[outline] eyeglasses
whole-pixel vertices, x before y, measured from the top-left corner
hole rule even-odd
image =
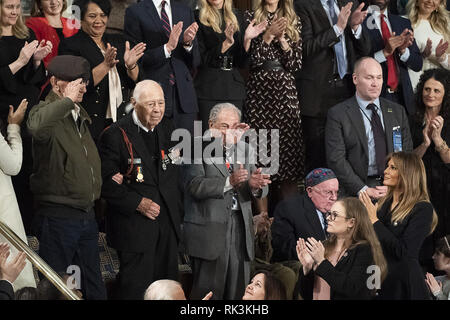
[[[337,199],[338,195],[338,191],[326,190],[321,190],[313,187],[313,191],[314,190],[319,193],[323,196],[328,197],[326,198],[336,197]]]
[[[347,219],[351,219],[344,216],[340,215],[335,211],[328,211],[330,212],[326,212],[325,215],[326,219],[331,218],[328,220],[333,221],[335,221],[337,217],[342,217],[347,220]]]

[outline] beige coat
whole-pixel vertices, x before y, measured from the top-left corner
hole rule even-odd
[[[11,176],[17,175],[21,169],[22,161],[22,142],[20,134],[20,125],[10,124],[7,129],[7,140],[0,134],[0,220],[7,225],[26,243],[28,244],[24,228],[16,197],[11,180]],[[36,285],[31,263],[27,260],[26,266],[15,282],[13,283],[15,291],[23,287],[36,287]],[[11,254],[9,259],[16,255],[17,251],[11,244]],[[0,235],[0,242],[6,242],[4,237]]]

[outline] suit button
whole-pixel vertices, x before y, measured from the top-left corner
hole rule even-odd
[[[94,117],[98,117],[98,114],[93,114]]]

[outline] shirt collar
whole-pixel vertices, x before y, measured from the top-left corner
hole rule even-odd
[[[380,105],[379,98],[376,98],[373,102],[364,100],[361,97],[360,98],[356,92],[355,96],[359,106],[362,108],[360,109],[366,110],[366,107],[371,103],[375,104],[379,110],[381,110]]]
[[[138,118],[137,114],[135,110],[133,110],[132,115],[133,122],[140,128],[144,130],[145,132],[149,132],[149,131],[153,132],[154,130],[154,128],[150,130],[143,125],[142,124]]]
[[[161,9],[161,4],[162,0],[152,0],[156,8]],[[171,7],[170,2],[170,0],[165,0],[166,2],[165,9],[169,8]]]
[[[373,6],[369,6],[368,9],[368,13],[369,13],[377,18],[379,18],[381,13],[382,13],[386,16],[385,17],[389,19],[388,16],[388,12],[387,8],[383,11],[385,12],[381,12],[381,11],[377,6],[377,9],[374,9]]]

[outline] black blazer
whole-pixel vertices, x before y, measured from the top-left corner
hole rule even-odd
[[[102,176],[103,180],[102,195],[108,202],[107,232],[108,242],[111,246],[119,250],[135,252],[145,252],[151,242],[156,242],[158,238],[158,219],[152,220],[135,211],[143,197],[148,198],[160,205],[160,215],[167,214],[171,221],[172,227],[178,239],[180,239],[180,225],[181,221],[178,182],[178,166],[169,163],[166,170],[162,169],[161,155],[157,159],[157,173],[151,173],[156,171],[148,166],[155,160],[149,152],[144,140],[133,121],[131,112],[104,131],[99,142],[99,151],[102,162]],[[119,171],[124,176],[128,169],[128,159],[131,158],[125,144],[123,135],[118,126],[123,129],[132,145],[134,158],[140,158],[142,162],[142,172],[144,176],[144,182],[136,182],[137,169],[135,164],[129,181],[124,177],[124,181],[120,186],[110,178]],[[158,150],[164,150],[166,157],[169,153],[168,151],[173,145],[169,138],[173,130],[173,126],[171,121],[164,118],[155,128],[158,140]]]
[[[180,36],[177,48],[171,52],[171,58],[166,58],[163,47],[169,41],[163,29],[161,20],[152,0],[145,0],[132,5],[126,9],[124,21],[124,32],[137,42],[146,42],[147,48],[143,57],[143,65],[145,78],[153,80],[160,83],[165,93],[170,89],[169,74],[173,71],[176,81],[176,85],[180,106],[183,112],[188,113],[194,113],[198,112],[197,100],[190,71],[197,67],[200,61],[197,38],[194,38],[192,52],[187,52],[183,46],[183,33],[194,21],[194,15],[191,9],[184,4],[174,1],[170,1],[173,26],[181,20],[183,23],[183,30]],[[166,96],[166,108],[173,105],[172,96]]]
[[[276,207],[274,213],[274,220],[271,228],[273,253],[272,260],[276,261],[297,260],[296,246],[298,238],[304,238],[313,237],[318,240],[325,240],[325,234],[313,203],[307,194],[302,195],[298,194],[280,202]]]
[[[409,47],[410,55],[406,63],[401,61],[397,52],[393,53],[399,70],[399,85],[401,85],[403,98],[405,103],[405,107],[409,115],[413,115],[415,111],[414,94],[408,72],[408,68],[417,72],[422,70],[423,60],[419,49],[414,39],[413,44]],[[374,56],[375,53],[385,48],[385,45],[380,30],[377,28],[375,23],[370,23],[372,17],[370,13],[366,18],[362,25],[369,35],[371,40],[371,49],[370,56]],[[409,20],[405,18],[392,14],[388,13],[388,18],[393,32],[394,32],[398,35],[402,33],[404,29],[413,30]],[[387,80],[388,72],[387,63],[386,61],[381,64],[383,71],[383,87],[381,96],[385,96],[387,93]],[[372,28],[367,28],[368,25],[375,26]]]
[[[301,267],[300,271],[299,278],[299,287],[301,296],[306,300],[312,300],[313,296],[314,280],[315,275],[322,277],[330,286],[330,300],[368,300],[374,298],[374,292],[367,287],[367,279],[371,274],[369,269],[368,273],[368,267],[374,264],[371,248],[368,244],[360,244],[346,252],[334,267],[326,258],[314,271],[312,270],[305,276]]]
[[[104,61],[104,57],[100,49],[89,35],[80,29],[78,33],[71,37],[63,39],[60,43],[58,51],[58,55],[74,55],[83,57],[89,62],[91,69],[90,81],[81,103],[89,115],[92,120],[90,131],[95,142],[105,127],[106,119],[106,113],[109,101],[109,83],[107,74],[95,87],[93,82],[92,69],[96,67]],[[108,43],[117,48],[117,55],[116,59],[120,61],[116,66],[120,78],[123,101],[123,105],[117,112],[117,118],[125,117],[124,107],[131,97],[131,92],[135,86],[135,82],[128,76],[123,57],[125,52],[125,42],[128,40],[122,34],[105,34],[101,37],[105,45]],[[142,78],[142,72],[140,67],[140,74],[137,79]],[[130,49],[135,45],[130,40]]]
[[[419,253],[424,240],[429,233],[432,221],[433,211],[433,207],[431,203],[427,202],[420,202],[415,205],[408,216],[400,223],[394,225],[391,221],[392,215],[390,209],[393,200],[384,203],[377,213],[379,220],[373,225],[376,233],[381,244],[388,264],[388,276],[382,284],[380,292],[380,298],[390,300],[405,300],[430,299],[429,292],[425,282],[425,276],[419,264]]]
[[[8,281],[4,280],[0,280],[0,300],[14,300],[14,294],[13,287]]]
[[[243,47],[243,36],[245,32],[246,25],[241,12],[237,10],[233,10],[236,16],[240,27],[240,31],[234,34],[234,45],[223,54],[221,52],[222,44],[226,37],[224,33],[217,33],[211,27],[203,25],[199,19],[199,11],[196,11],[196,19],[199,26],[199,30],[197,34],[201,59],[201,64],[198,70],[194,83],[198,99],[211,100],[222,100],[226,101],[235,100],[241,100],[245,99],[246,94],[244,81],[238,69],[244,67],[247,61],[248,56]],[[221,58],[225,56],[233,58],[233,69],[230,71],[225,71],[220,69]]]
[[[363,118],[356,98],[353,97],[329,109],[325,133],[325,140],[327,163],[329,167],[336,173],[341,187],[347,195],[356,195],[359,190],[366,185],[368,172],[368,145]],[[412,151],[412,142],[407,115],[403,107],[386,99],[380,98],[380,104],[383,116],[387,149],[387,153],[393,152],[393,128],[399,126],[401,131],[403,151]]]
[[[333,75],[338,73],[333,46],[339,41],[323,7],[320,0],[295,0],[295,9],[301,20],[302,26],[302,31],[303,59],[302,68],[296,76],[297,86],[299,93],[300,105],[302,109],[302,116],[319,117],[325,118],[328,110],[333,105],[324,105],[324,96],[318,93],[329,90],[330,82],[329,82]],[[348,63],[348,70],[350,74],[353,72],[353,66],[358,58],[369,55],[370,50],[370,40],[364,29],[359,40],[354,37],[350,26],[348,25],[344,31]],[[339,9],[344,6],[351,0],[338,0]],[[353,1],[352,12],[358,7],[359,4],[357,0]]]

